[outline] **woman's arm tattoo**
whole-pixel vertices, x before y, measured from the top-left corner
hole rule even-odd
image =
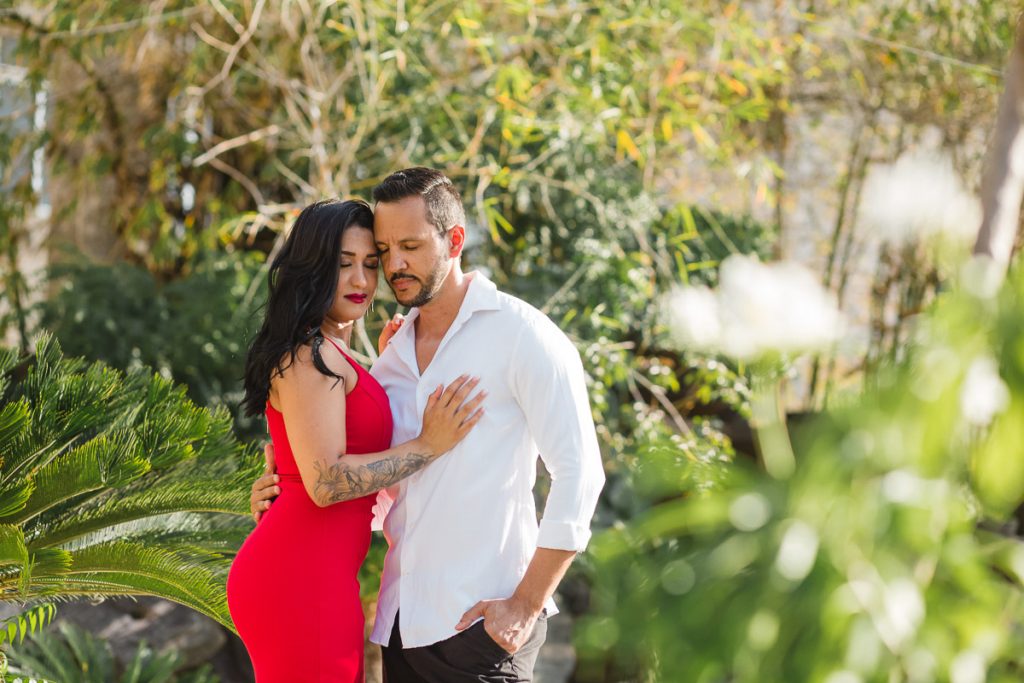
[[[414,473],[430,463],[432,459],[427,454],[417,453],[391,456],[366,464],[355,466],[346,463],[343,456],[339,456],[338,462],[328,465],[318,460],[315,464],[318,474],[315,490],[319,502],[324,505],[358,498],[388,487]]]

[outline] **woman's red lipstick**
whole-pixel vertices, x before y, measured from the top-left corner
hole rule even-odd
[[[351,294],[344,297],[355,303],[360,304],[365,302],[367,298],[367,294]]]

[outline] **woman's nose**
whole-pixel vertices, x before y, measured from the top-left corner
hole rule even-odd
[[[364,287],[368,281],[367,275],[365,267],[361,266],[354,268],[352,284],[358,287]]]

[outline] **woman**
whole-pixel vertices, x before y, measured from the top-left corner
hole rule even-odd
[[[372,234],[373,216],[369,206],[361,201],[325,201],[303,209],[270,271],[266,318],[247,355],[244,405],[249,415],[265,411],[277,461],[280,495],[239,551],[229,573],[227,589],[230,613],[253,662],[258,683],[350,683],[363,680],[364,621],[356,576],[370,544],[373,493],[421,469],[459,442],[481,418],[483,393],[467,398],[477,381],[463,376],[446,388],[438,387],[427,400],[420,437],[391,448],[392,424],[388,398],[378,383],[350,357],[347,349],[353,323],[365,314],[376,290],[378,258]]]

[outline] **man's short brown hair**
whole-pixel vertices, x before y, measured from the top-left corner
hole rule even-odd
[[[443,235],[454,225],[465,225],[465,215],[460,193],[449,178],[439,170],[425,167],[413,167],[392,173],[373,189],[372,194],[374,201],[380,203],[394,203],[413,196],[421,196],[425,202],[428,221]]]

